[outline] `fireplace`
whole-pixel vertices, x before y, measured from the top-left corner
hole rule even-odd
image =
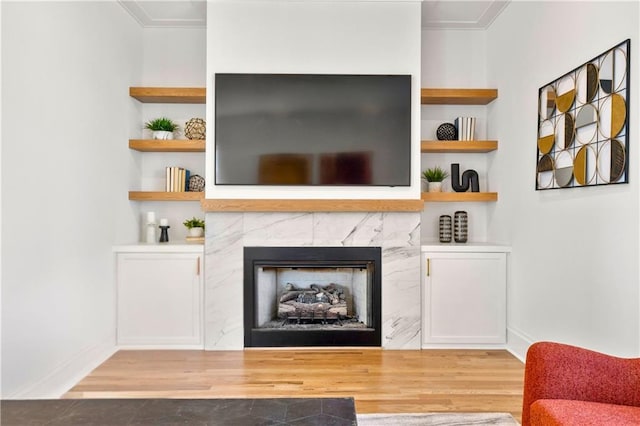
[[[244,247],[244,347],[346,346],[381,346],[381,249],[377,247]]]

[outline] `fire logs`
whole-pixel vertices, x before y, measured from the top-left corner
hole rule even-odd
[[[283,319],[310,320],[319,321],[342,319],[347,318],[347,305],[344,293],[336,284],[332,283],[323,287],[317,284],[313,284],[307,289],[297,289],[294,284],[288,283],[285,290],[281,296],[278,308],[278,318]]]

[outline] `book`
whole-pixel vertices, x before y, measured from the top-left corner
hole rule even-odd
[[[190,170],[181,167],[173,166],[167,166],[165,169],[165,192],[188,192],[189,179],[191,175]]]
[[[457,130],[458,136],[458,141],[469,141],[475,139],[475,129],[476,117],[458,117],[454,120],[454,124]]]

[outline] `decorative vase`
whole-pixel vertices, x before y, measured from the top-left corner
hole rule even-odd
[[[450,123],[443,123],[438,127],[436,131],[436,135],[438,140],[457,140],[458,138],[457,129],[454,124]]]
[[[441,192],[442,190],[442,182],[429,182],[428,185],[428,191],[431,192]]]
[[[173,132],[167,131],[153,131],[152,138],[158,140],[172,140],[173,138]]]
[[[206,131],[206,123],[204,119],[198,118],[192,118],[185,123],[185,129],[184,133],[187,138],[192,140],[195,139],[205,139]]]
[[[200,227],[194,227],[188,229],[188,236],[191,237],[200,237],[204,236],[204,228]]]
[[[450,243],[452,239],[452,217],[449,215],[441,215],[439,218],[439,241],[442,243]]]
[[[456,211],[454,214],[454,239],[456,243],[466,243],[468,236],[468,216],[466,211]]]
[[[189,179],[188,187],[188,191],[196,192],[200,192],[204,191],[205,183],[205,179],[198,175],[191,175]]]

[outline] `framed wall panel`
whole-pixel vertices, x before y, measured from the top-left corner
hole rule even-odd
[[[628,39],[539,89],[536,183],[536,190],[540,190],[628,183],[629,155],[630,43]]]

